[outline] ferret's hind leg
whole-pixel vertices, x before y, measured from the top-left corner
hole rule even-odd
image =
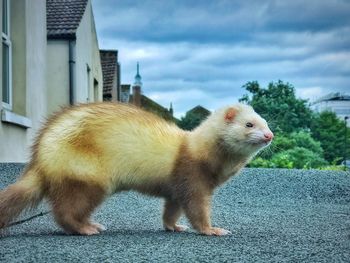
[[[56,222],[68,233],[73,234],[90,235],[97,234],[106,229],[101,224],[90,222],[90,217],[95,208],[103,201],[106,193],[102,187],[96,184],[73,180],[69,179],[65,179],[62,183],[50,187],[49,195],[49,199],[52,205],[54,215]]]

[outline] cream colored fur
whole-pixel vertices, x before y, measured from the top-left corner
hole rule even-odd
[[[90,107],[76,108],[56,120],[45,133],[39,144],[38,155],[38,162],[47,175],[53,180],[59,180],[64,177],[81,180],[91,180],[108,188],[110,193],[116,191],[121,187],[131,187],[144,184],[152,180],[164,180],[172,171],[180,143],[186,134],[174,125],[169,123],[146,112],[121,104],[115,105],[103,104]],[[87,148],[79,150],[79,143],[91,142],[91,149]]]
[[[210,116],[205,122],[192,132],[186,132],[171,124],[151,114],[133,107],[121,104],[98,104],[88,106],[76,107],[55,119],[41,138],[39,144],[37,162],[50,180],[60,180],[67,177],[73,179],[92,181],[104,186],[111,193],[124,188],[128,189],[154,181],[166,181],[174,168],[179,148],[183,142],[187,143],[194,159],[201,160],[207,160],[216,159],[213,151],[220,137],[234,153],[248,156],[243,164],[247,161],[249,157],[260,149],[246,144],[248,139],[245,123],[249,121],[256,123],[256,128],[248,134],[254,137],[268,129],[266,122],[249,106],[241,104],[237,104],[219,109]],[[224,119],[225,113],[232,107],[236,110],[236,115],[233,123],[227,123]],[[226,177],[238,165],[235,159],[233,164],[228,160],[224,168]]]

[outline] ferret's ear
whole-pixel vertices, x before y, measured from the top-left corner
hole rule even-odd
[[[226,122],[232,122],[237,114],[237,110],[234,108],[230,107],[230,108],[226,110],[225,116],[224,118]]]

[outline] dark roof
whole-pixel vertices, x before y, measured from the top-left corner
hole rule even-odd
[[[177,119],[173,117],[169,110],[151,99],[143,95],[141,97],[141,107],[148,111],[152,112],[165,119],[171,121],[176,122],[177,120]]]
[[[314,104],[325,101],[346,101],[350,100],[350,95],[339,93],[341,92],[337,92],[335,93],[331,93],[320,98],[313,103]]]
[[[76,31],[79,25],[86,8],[88,0],[46,0],[47,17],[47,37],[50,39],[74,39],[76,36]]]
[[[198,114],[206,117],[206,116],[210,115],[210,111],[207,109],[199,105],[197,105],[197,106],[188,111],[186,114]]]
[[[142,108],[147,111],[151,112],[169,121],[175,122],[179,121],[174,117],[173,117],[169,110],[146,96],[142,95],[141,96],[141,108]],[[129,101],[129,103],[133,104],[133,96],[134,95],[130,94]]]
[[[103,95],[106,96],[112,96],[112,93],[113,83],[117,83],[113,80],[118,76],[116,76],[118,59],[118,51],[116,50],[100,50],[100,54],[101,62],[103,77]]]

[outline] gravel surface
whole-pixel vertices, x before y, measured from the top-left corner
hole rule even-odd
[[[242,173],[217,190],[213,204],[212,224],[232,231],[232,235],[224,237],[213,237],[201,236],[190,230],[185,233],[170,233],[162,230],[161,213],[162,200],[130,192],[115,195],[106,201],[95,214],[95,219],[109,229],[99,236],[66,236],[54,223],[50,214],[10,228],[0,238],[0,261],[7,262],[218,262],[350,262],[350,173],[325,171],[268,169],[245,169]],[[0,189],[15,180],[15,176],[23,169],[23,165],[17,164],[0,165]],[[46,211],[47,207],[43,204],[36,212]],[[189,224],[183,217],[180,223]]]

